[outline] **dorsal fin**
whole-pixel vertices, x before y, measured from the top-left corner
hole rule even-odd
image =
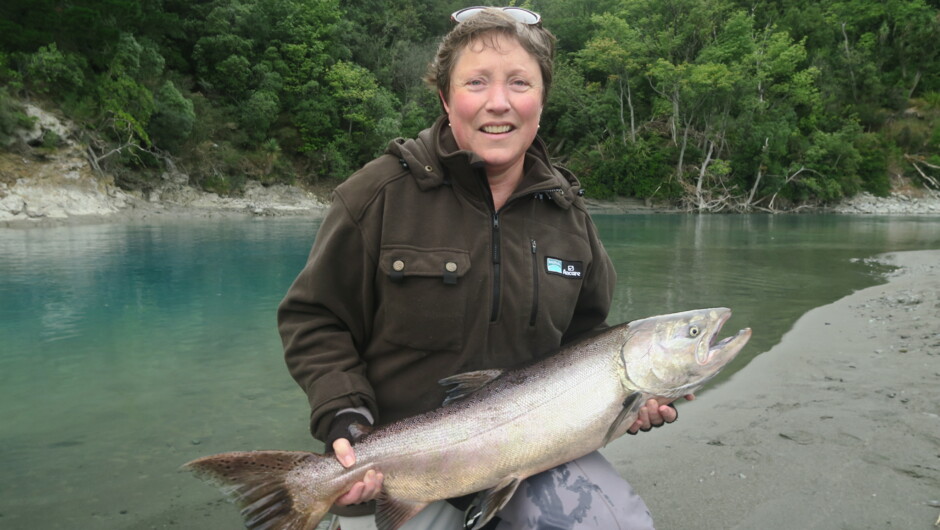
[[[462,373],[439,380],[439,385],[446,386],[454,385],[447,392],[443,406],[463,398],[482,388],[504,372],[498,369],[491,369]]]
[[[430,503],[424,502],[414,502],[395,499],[388,495],[387,491],[383,488],[376,499],[376,505],[375,522],[378,530],[396,530],[426,507]]]
[[[624,399],[622,408],[617,417],[611,425],[604,439],[603,446],[605,446],[620,434],[626,431],[631,425],[622,425],[626,422],[632,423],[636,418],[635,414],[643,404],[639,402],[641,392],[633,392]]]

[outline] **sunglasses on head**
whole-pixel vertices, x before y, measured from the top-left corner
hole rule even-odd
[[[451,20],[456,23],[460,23],[481,12],[486,9],[498,9],[509,15],[517,21],[529,25],[539,25],[542,17],[537,13],[523,8],[515,7],[500,7],[476,6],[462,9],[455,12],[451,15]]]

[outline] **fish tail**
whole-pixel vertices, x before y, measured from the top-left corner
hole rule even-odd
[[[289,473],[299,466],[305,466],[327,457],[313,453],[282,451],[252,451],[224,453],[205,457],[184,464],[181,468],[193,472],[199,478],[217,486],[228,499],[240,507],[246,528],[271,530],[282,529],[313,530],[326,514],[333,501],[326,498],[318,499],[313,495],[305,494],[289,481]]]

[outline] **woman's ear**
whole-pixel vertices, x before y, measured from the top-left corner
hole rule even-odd
[[[442,91],[439,90],[439,96],[445,113],[449,114],[449,108],[445,97]]]

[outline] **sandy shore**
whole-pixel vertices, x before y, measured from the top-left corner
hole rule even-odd
[[[884,285],[868,288],[805,314],[773,349],[761,355],[722,385],[705,390],[696,401],[679,404],[680,419],[674,424],[634,437],[623,437],[604,451],[647,501],[659,529],[933,529],[940,515],[940,250],[887,254],[884,261],[900,267]],[[760,334],[760,321],[747,324]]]

